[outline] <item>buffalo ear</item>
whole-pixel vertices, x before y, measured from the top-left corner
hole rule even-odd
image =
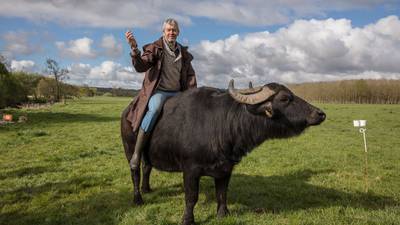
[[[264,103],[265,110],[265,114],[267,115],[267,117],[271,118],[273,116],[273,112],[272,103],[273,102],[269,101],[268,102],[267,101],[265,105]]]
[[[246,108],[250,113],[258,115],[265,115],[269,118],[271,118],[273,115],[273,110],[272,101],[269,100],[261,104],[253,105],[245,104]]]

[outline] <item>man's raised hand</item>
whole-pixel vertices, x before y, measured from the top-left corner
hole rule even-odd
[[[137,47],[137,43],[131,31],[129,29],[125,34],[125,36],[127,41],[130,45],[132,49],[136,49]]]

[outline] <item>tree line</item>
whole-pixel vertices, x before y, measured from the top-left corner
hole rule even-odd
[[[138,90],[129,90],[115,87],[109,88],[89,87],[88,85],[80,86],[71,85],[63,82],[68,76],[68,70],[59,66],[58,62],[52,59],[46,59],[46,71],[51,77],[38,74],[22,72],[10,72],[10,66],[3,56],[0,55],[0,108],[13,107],[27,103],[41,103],[66,101],[67,99],[84,96],[91,97],[98,95],[107,96],[133,96],[137,94]],[[326,103],[389,104],[400,104],[400,80],[362,80],[348,80],[329,82],[320,82],[296,84],[291,84],[287,86],[297,95],[309,101],[315,102]]]
[[[329,82],[321,82],[311,83],[293,84],[288,86],[294,93],[308,101],[324,103],[345,103],[368,104],[400,104],[400,80],[388,80],[382,79],[378,80],[366,79],[367,80],[362,79],[360,80],[348,80]]]
[[[0,108],[11,107],[15,107],[29,103],[42,103],[66,101],[67,99],[84,97],[82,96],[91,97],[98,95],[111,96],[133,96],[136,92],[132,90],[128,90],[114,87],[115,88],[103,88],[89,87],[88,85],[78,86],[65,83],[64,81],[68,76],[69,71],[66,69],[59,66],[58,62],[52,59],[46,59],[46,71],[50,76],[45,76],[37,73],[17,72],[12,72],[9,63],[4,57],[0,55]]]

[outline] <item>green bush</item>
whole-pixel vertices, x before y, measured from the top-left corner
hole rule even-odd
[[[42,97],[38,97],[29,101],[32,103],[43,103],[43,104],[48,102],[48,100],[46,98]]]
[[[16,79],[16,77],[9,73],[5,74],[0,74],[0,108],[4,108],[8,106],[15,107],[15,106],[24,102],[28,100],[27,95],[24,90],[23,86],[20,81]]]
[[[6,69],[8,68],[4,65],[5,64],[0,61],[0,74],[7,74],[10,72]]]
[[[8,73],[9,73],[5,65],[1,62],[0,63],[0,109],[5,107],[6,105],[6,101],[5,97],[6,93],[5,87],[6,88],[3,80]]]

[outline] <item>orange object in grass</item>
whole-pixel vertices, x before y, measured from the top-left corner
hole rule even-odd
[[[3,120],[9,122],[11,122],[13,117],[11,114],[4,114],[3,116]]]

